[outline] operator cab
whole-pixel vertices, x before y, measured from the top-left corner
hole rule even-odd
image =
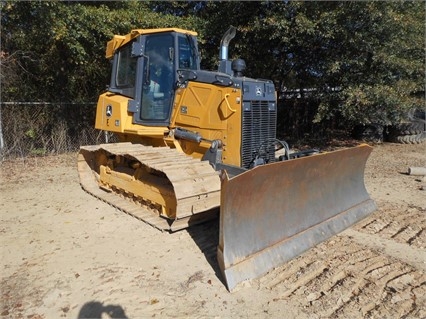
[[[133,113],[133,123],[149,126],[165,126],[169,124],[178,74],[177,70],[200,70],[200,62],[195,34],[189,33],[183,33],[184,30],[168,29],[163,29],[162,33],[157,30],[151,33],[147,30],[134,30],[142,33],[121,47],[114,51],[113,62],[110,84],[108,91],[129,97],[128,111]]]

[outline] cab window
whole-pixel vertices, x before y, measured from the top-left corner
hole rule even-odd
[[[135,86],[136,75],[136,71],[137,59],[131,56],[131,45],[128,45],[120,50],[118,54],[118,60],[116,78],[116,88],[130,88]]]
[[[143,85],[142,101],[141,120],[162,121],[168,119],[170,113],[173,93],[174,65],[174,38],[172,34],[168,33],[163,34],[147,35],[145,45],[145,52],[149,63],[147,80]]]
[[[197,67],[194,54],[190,43],[188,37],[183,36],[179,36],[181,37],[178,37],[178,48],[179,64],[179,68],[182,69],[197,69]]]

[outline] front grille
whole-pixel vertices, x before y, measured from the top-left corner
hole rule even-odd
[[[248,168],[259,149],[262,143],[269,139],[272,139],[276,137],[276,122],[277,114],[275,104],[273,108],[268,101],[251,101],[249,107],[244,107],[242,121],[242,157],[242,167]],[[273,146],[271,146],[266,159],[269,162],[273,162],[275,156]],[[247,106],[247,101],[243,103]]]

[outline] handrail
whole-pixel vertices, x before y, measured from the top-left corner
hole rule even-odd
[[[229,110],[233,113],[237,112],[236,111],[236,109],[232,109],[228,100],[228,97],[231,95],[228,93],[226,93],[224,99],[226,103]]]

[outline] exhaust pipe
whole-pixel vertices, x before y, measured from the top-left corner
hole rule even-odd
[[[235,37],[236,33],[236,29],[234,26],[230,26],[230,27],[225,33],[222,38],[220,46],[221,46],[220,51],[220,61],[218,71],[224,73],[231,75],[232,75],[233,72],[231,66],[231,61],[228,60],[228,47],[231,40]]]
[[[231,40],[235,37],[236,33],[236,29],[234,26],[230,26],[230,27],[225,33],[222,38],[220,45],[221,46],[220,53],[220,60],[228,60],[228,47]]]

